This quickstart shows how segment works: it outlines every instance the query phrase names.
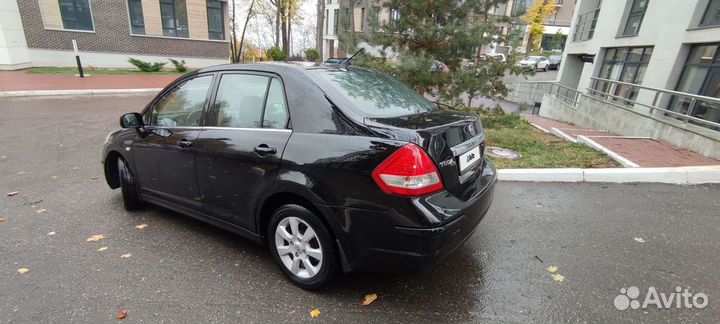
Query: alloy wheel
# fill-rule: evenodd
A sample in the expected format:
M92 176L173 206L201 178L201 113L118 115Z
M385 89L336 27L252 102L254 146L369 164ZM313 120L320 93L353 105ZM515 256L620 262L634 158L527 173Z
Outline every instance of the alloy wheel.
M278 224L275 231L275 244L277 252L284 266L294 275L303 279L309 279L317 275L322 266L323 258L323 250L316 232L308 223L297 217L290 216L281 220Z

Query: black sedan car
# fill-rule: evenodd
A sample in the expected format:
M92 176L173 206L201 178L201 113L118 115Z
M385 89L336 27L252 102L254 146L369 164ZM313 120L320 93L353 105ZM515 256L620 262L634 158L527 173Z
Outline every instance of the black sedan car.
M548 58L549 63L548 65L548 69L553 70L558 70L562 60L562 55L553 55Z
M123 128L108 135L103 154L105 176L110 188L120 188L125 208L132 210L146 203L158 205L218 226L260 243L266 244L285 275L298 286L308 289L319 288L338 271L373 270L415 270L429 267L461 245L474 231L490 206L496 179L495 167L484 156L484 131L477 115L444 110L396 80L366 69L342 65L297 66L289 64L246 64L206 68L181 77L162 90L141 112L123 115L119 121Z

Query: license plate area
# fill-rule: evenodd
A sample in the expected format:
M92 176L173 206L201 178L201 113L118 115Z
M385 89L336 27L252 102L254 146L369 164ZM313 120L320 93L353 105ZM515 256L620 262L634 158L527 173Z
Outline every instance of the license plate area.
M466 152L461 154L457 157L458 159L458 164L461 175L471 167L482 160L482 154L481 156L480 146L475 146L475 147Z

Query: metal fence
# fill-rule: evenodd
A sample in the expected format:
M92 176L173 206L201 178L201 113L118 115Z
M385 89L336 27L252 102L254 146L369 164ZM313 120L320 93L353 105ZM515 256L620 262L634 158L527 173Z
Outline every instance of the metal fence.
M577 107L578 98L580 97L580 92L572 88L567 87L556 83L551 83L549 90L549 94L553 96L567 104L572 106L573 109L576 109Z
M720 99L716 98L657 88L639 85L625 82L593 77L591 85L587 90L589 95L607 102L615 104L620 104L630 107L643 107L648 108L650 114L657 110L667 116L682 120L685 124L690 123L715 130L720 130ZM648 94L640 94L642 89Z

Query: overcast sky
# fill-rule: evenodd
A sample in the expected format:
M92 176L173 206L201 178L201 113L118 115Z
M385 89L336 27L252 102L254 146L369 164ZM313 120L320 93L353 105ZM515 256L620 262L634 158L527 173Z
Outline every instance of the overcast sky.
M301 0L300 19L292 25L292 53L298 53L307 48L314 48L315 44L315 34L316 8L317 0ZM246 39L250 41L256 46L265 49L274 46L274 39L273 28L274 20L266 15L259 14L251 19L246 32ZM243 25L251 1L246 0L237 1L240 26L238 27L241 34ZM261 4L267 7L271 7L268 0L258 0Z

